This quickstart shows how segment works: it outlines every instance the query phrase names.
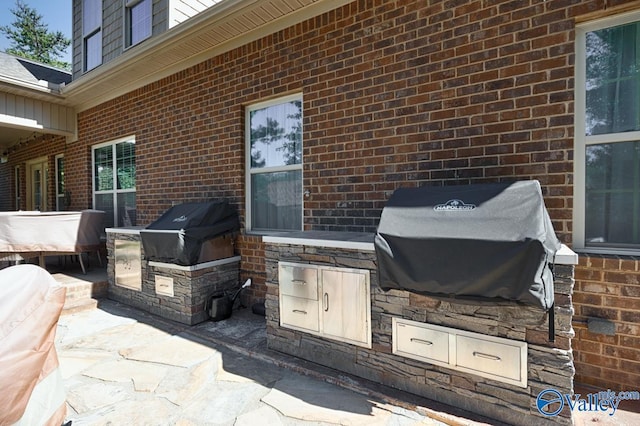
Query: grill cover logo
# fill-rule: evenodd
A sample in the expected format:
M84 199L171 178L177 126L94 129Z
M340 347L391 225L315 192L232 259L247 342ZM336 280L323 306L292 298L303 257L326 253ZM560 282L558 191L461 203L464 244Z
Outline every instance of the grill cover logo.
M188 218L184 215L181 216L176 218L171 222L185 222Z
M446 203L437 205L432 208L436 211L468 211L472 210L476 208L476 204L465 204L462 200L456 199L450 199Z

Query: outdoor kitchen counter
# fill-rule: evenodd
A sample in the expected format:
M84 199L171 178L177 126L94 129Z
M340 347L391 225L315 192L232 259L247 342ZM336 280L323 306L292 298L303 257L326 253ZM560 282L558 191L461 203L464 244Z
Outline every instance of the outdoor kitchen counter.
M300 231L296 232L280 233L267 236L263 236L263 242L275 244L286 244L308 246L314 246L326 248L334 248L360 250L374 252L374 233L354 232L320 231ZM578 262L578 255L566 245L562 244L561 249L556 253L555 264L576 265Z

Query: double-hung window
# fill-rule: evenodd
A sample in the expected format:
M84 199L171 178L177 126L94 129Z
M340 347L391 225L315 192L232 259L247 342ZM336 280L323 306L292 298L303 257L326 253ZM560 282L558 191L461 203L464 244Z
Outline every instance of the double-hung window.
M82 6L83 44L83 51L84 71L88 71L102 64L102 0L83 0Z
M152 28L152 0L132 0L127 2L125 6L126 38L126 48L135 45L151 36Z
M574 196L574 248L598 253L640 254L640 13L633 13L577 26L576 35L575 179Z
M246 109L246 167L247 173L246 190L246 228L257 232L270 231L302 230L302 96L298 94L252 105Z
M105 227L131 226L136 224L136 174L135 151L135 140L134 136L95 146L92 151L93 177L93 204L95 209L106 211Z

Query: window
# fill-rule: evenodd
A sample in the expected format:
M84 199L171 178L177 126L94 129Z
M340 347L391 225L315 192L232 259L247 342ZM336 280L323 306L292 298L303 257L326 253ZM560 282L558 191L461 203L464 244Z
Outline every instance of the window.
M136 224L136 194L135 183L136 177L135 154L135 137L127 138L99 145L93 148L93 208L107 212L105 223L106 227L132 226Z
M65 209L68 205L65 198L65 180L64 159L64 155L57 155L55 158L55 168L56 190L56 210L61 211Z
M152 0L132 0L127 3L125 9L126 19L126 47L132 46L151 36L152 26Z
M255 231L292 230L302 230L302 95L293 95L275 100L261 103L248 107L246 111L247 179L247 196L246 200L247 212L247 229Z
M102 0L83 0L82 16L83 20L83 47L84 71L88 71L98 66L102 63L102 33L101 29L102 21Z
M634 254L640 253L640 12L587 24L576 29L576 110L574 218L574 248L603 253Z

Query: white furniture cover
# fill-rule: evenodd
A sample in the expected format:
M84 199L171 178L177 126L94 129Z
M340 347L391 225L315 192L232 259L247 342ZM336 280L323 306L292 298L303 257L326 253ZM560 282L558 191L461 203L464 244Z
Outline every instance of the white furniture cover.
M0 271L0 425L61 425L66 415L65 393L54 343L57 323L64 304L66 289L58 284L46 270L34 265L24 264L1 269Z

